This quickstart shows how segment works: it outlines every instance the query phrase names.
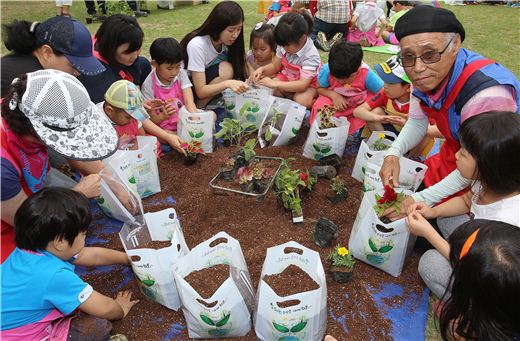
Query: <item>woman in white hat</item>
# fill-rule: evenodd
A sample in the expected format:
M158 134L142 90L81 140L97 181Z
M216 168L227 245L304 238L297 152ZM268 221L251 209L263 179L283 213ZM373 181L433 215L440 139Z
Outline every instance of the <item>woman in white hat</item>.
M92 174L82 178L74 189L90 197L98 197L100 178L96 173L103 167L100 160L112 154L116 150L118 141L117 134L110 123L91 101L85 88L74 76L57 70L40 70L15 79L2 103L2 121L0 126L1 148L1 204L2 262L10 253L14 247L12 230L13 218L16 211L25 199L43 187L50 169L48 150L52 150L67 159L72 166L84 174Z

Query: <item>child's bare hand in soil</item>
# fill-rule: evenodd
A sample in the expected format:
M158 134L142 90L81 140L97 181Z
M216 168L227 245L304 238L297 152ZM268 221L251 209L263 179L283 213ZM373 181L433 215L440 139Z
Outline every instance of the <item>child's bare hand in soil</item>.
M118 293L115 299L115 300L121 307L124 313L123 318L126 316L133 306L139 302L139 300L131 300L132 296L132 292L130 291L123 291Z

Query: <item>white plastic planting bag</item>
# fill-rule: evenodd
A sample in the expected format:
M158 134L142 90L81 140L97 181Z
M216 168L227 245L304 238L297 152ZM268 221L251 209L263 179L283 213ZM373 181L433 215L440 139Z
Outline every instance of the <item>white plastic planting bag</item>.
M213 153L213 132L215 123L214 120L214 113L211 111L203 111L195 113L191 113L183 106L179 111L178 130L178 134L181 140L188 142L194 140L202 143L201 147L205 153Z
M248 90L240 94L236 94L235 101L235 118L239 118L242 122L246 122L255 125L255 130L257 130L262 122L264 117L268 112L274 100L271 89L265 88L258 88L250 87Z
M173 310L178 310L181 304L175 282L173 271L176 261L189 252L176 212L172 207L158 212L145 214L146 225L140 226L125 224L119 234L122 243L131 263L135 275L138 279L141 290L149 298ZM171 245L158 250L140 247L152 241L171 241Z
M258 134L258 140L261 148L268 146L280 146L289 144L290 140L296 136L302 124L305 114L306 108L303 106L291 100L282 98L275 98L267 115L265 115L260 127Z
M117 220L134 225L141 225L144 223L143 210L141 199L138 195L136 185L129 182L123 182L120 177L108 168L104 168L99 174L101 178L100 187L101 194L96 200L103 212L108 216Z
M360 146L353 169L352 173L352 177L363 183L365 170L367 160L372 157L378 155L385 156L388 150L380 151L376 151L371 149L372 144L377 140L380 139L380 135L384 133L385 137L382 140L383 143L389 147L397 137L395 133L388 131L374 131L371 135L366 141L362 139Z
M307 139L304 146L303 156L315 160L319 160L323 157L333 154L337 154L341 158L344 152L345 147L348 136L349 127L350 125L346 117L334 117L330 120L336 124L336 127L324 129L319 129L320 118L316 117L309 131Z
M114 155L102 161L107 165L124 181L136 184L138 193L142 199L161 191L159 175L157 163L157 138L153 136L137 136L138 146L138 150L118 150Z
M382 270L397 278L401 273L405 260L411 251L416 239L415 235L410 235L404 218L387 224L383 223L378 217L373 207L376 204L375 193L382 195L384 191L372 191L365 193L363 198L351 232L348 247L354 257L366 263ZM396 192L403 192L408 196L413 192L396 188Z
M263 266L256 299L257 304L254 316L254 322L256 335L261 340L323 340L327 325L327 290L325 274L319 254L293 241L284 244L268 248ZM267 275L274 275L282 272L290 265L295 265L299 267L321 286L318 289L283 297L278 296L263 279ZM297 304L290 305L290 301Z
M238 116L236 112L236 93L231 90L230 88L226 88L223 92L222 90L222 95L224 102L225 109L229 116L234 117L232 118L237 118Z
M237 337L246 335L251 330L251 313L254 303L254 293L247 267L239 242L224 232L219 232L215 236L193 248L188 254L178 261L175 271L175 278L182 304L182 308L186 321L190 338L206 338ZM211 267L220 264L227 264L230 268L230 275L209 299L204 299L184 278L192 272Z
M405 157L401 157L399 160L400 165L399 184L399 188L406 189L415 192L420 185L428 168L428 166L422 163L411 160ZM384 155L380 154L369 157L365 166L363 185L363 191L383 190L384 186L379 174L381 168L384 160Z

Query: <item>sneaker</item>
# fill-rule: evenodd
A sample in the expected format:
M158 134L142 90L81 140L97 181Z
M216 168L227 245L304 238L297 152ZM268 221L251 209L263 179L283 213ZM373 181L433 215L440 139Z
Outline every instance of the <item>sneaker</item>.
M128 338L123 334L118 334L110 336L109 341L128 341Z
M322 50L328 52L330 49L325 33L320 31L320 32L317 33L317 39L318 43Z
M329 51L335 43L341 41L343 38L343 34L339 32L335 34L328 43L328 45Z
M148 13L147 12L139 11L135 11L134 14L135 17L147 17L148 15Z

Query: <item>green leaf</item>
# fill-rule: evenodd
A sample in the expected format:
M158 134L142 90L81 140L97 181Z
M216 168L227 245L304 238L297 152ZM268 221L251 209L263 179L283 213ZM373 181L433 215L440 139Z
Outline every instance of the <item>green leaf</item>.
M290 331L289 328L288 328L273 321L272 323L275 329L280 332L285 333L286 333Z
M105 199L101 196L100 195L97 199L98 204L103 204L105 201Z
M378 250L374 242L369 238L368 242L371 250L374 252L377 252Z
M330 148L332 147L328 145L326 146L322 149L321 148L321 153L326 154L330 152L332 148Z
M240 116L242 116L243 115L245 111L247 111L251 103L251 101L246 102L244 105L243 105L239 111Z
M136 184L136 181L134 177L133 176L128 179L129 183L134 184Z
M295 333L299 332L304 329L307 324L307 321L301 321L301 322L293 326L290 330L293 333Z
M379 249L380 254L381 253L386 253L393 249L393 246L389 245L386 245L382 247Z
M154 280L150 279L146 279L142 281L143 283L144 284L149 287L153 286L155 282Z
M188 131L189 136L192 138L196 137L195 136L195 135L192 131Z
M321 149L319 145L315 144L312 145L315 151L319 153L320 151L321 153Z
M195 138L199 138L203 136L204 134L204 132L202 131L200 132L195 134Z
M202 321L211 326L215 326L215 324L209 317L202 314L200 314L200 317Z
M267 129L264 135L264 139L268 142L272 139L272 134L270 130L271 129Z
M229 313L227 314L219 321L215 324L217 327L221 327L225 325L229 320L230 319L230 315Z
M299 130L294 127L291 129L292 134L296 136L298 134Z
M257 140L253 138L254 139L250 139L245 143L244 147L246 148L253 149L255 147Z

